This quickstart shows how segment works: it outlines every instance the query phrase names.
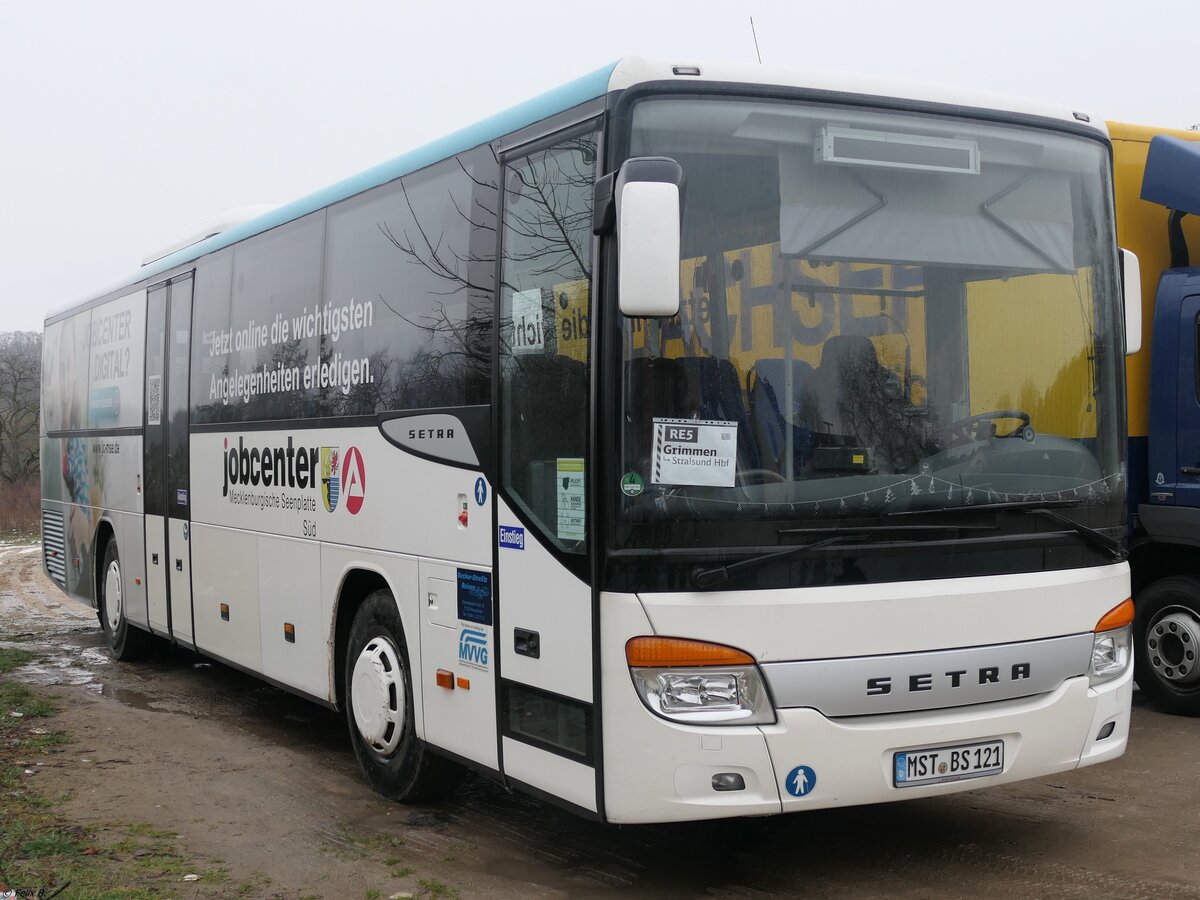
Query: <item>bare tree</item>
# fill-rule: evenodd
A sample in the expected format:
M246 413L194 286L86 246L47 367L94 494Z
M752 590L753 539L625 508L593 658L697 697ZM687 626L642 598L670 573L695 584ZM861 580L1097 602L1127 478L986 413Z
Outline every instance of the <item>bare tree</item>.
M37 473L39 450L38 427L40 405L41 335L35 332L8 332L0 335L0 481L10 484Z

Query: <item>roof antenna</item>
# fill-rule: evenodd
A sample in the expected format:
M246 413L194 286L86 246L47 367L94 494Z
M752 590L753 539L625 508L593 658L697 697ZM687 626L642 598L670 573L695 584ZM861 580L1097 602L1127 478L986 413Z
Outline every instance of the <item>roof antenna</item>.
M756 32L752 15L749 17L757 58L759 64L762 64L762 60L757 39Z

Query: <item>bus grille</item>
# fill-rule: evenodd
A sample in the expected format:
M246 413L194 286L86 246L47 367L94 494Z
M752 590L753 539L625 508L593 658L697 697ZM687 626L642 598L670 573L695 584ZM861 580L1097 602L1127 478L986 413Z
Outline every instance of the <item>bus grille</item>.
M65 589L66 583L65 550L63 515L58 511L44 509L42 517L42 529L43 551L46 570L54 581Z

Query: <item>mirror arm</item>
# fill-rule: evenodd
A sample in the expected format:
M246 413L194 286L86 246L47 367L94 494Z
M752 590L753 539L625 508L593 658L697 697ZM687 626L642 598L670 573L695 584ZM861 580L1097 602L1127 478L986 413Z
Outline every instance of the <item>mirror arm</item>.
M609 173L599 178L595 184L594 193L592 230L594 235L602 235L610 233L615 229L616 218L615 197L615 189L616 173Z

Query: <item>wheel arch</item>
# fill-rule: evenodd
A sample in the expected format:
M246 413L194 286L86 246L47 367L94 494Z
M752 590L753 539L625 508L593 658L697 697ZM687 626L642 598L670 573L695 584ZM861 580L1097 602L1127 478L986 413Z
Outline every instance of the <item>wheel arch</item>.
M1200 547L1179 543L1156 540L1147 537L1133 541L1130 549L1131 577L1135 606L1138 594L1150 585L1164 578L1179 575L1200 576Z
M330 677L334 687L333 698L338 709L344 709L344 676L346 664L346 646L354 617L365 599L376 590L388 590L394 601L398 596L397 591L387 574L382 569L368 563L356 563L347 566L341 575L335 596L331 638L333 648ZM405 621L403 610L397 602L397 611L405 631L404 637L410 662L416 658L419 652L419 645L414 641L413 624Z
M117 540L115 526L106 513L98 521L93 539L92 555L93 563L92 605L97 610L98 616L100 609L100 589L104 575L103 571L104 557L109 543ZM118 542L118 552L120 547Z

